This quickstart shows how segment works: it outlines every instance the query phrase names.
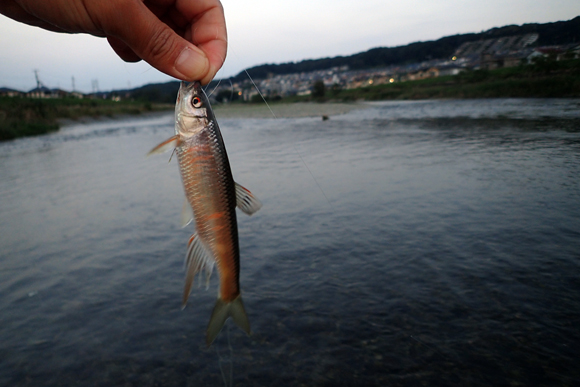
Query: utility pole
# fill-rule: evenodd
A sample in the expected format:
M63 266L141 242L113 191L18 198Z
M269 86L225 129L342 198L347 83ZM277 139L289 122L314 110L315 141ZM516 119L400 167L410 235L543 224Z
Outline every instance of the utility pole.
M37 89L40 89L42 85L40 81L38 73L40 71L36 69L34 71L37 84Z
M72 77L72 90L74 93L75 89L75 79L73 75Z
M93 93L95 93L99 91L98 79L93 79L92 82L92 87Z

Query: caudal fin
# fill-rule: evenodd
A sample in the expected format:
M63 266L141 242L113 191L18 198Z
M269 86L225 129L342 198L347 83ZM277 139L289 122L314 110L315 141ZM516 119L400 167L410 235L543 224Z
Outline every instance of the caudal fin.
M207 346L209 347L215 339L221 330L227 318L231 317L237 325L249 335L250 333L250 324L243 305L241 295L238 295L232 302L226 302L219 298L216 302L207 328L206 339Z

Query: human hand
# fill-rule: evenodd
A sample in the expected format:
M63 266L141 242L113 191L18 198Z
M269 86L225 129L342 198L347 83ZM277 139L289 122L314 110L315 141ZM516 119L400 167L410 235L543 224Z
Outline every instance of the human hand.
M219 0L0 0L0 13L20 22L57 32L74 33L86 33L101 37L106 37L110 45L123 60L130 62L144 60L159 70L176 78L188 81L199 80L203 84L209 83L225 61L227 46L227 34L223 9Z

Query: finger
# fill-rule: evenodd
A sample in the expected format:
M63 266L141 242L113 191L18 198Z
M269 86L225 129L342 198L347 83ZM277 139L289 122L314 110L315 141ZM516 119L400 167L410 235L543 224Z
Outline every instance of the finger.
M120 40L135 54L159 70L173 77L187 81L200 80L207 80L210 67L208 58L202 50L179 36L170 28L162 22L140 1L126 1L117 3L115 8L106 13L109 17L102 20L103 28L108 36L113 36L113 48L121 49L121 55L129 55L115 39ZM125 15L132 15L130 24L127 20Z
M57 32L67 32L67 31L59 27L49 23L33 15L27 11L23 9L20 5L15 2L9 1L4 1L0 3L0 13L10 18L29 25L39 27L50 31Z
M206 78L202 79L201 82L203 84L209 83L215 76L225 61L226 57L227 46L227 42L222 40L215 40L198 46L206 53L209 61L209 70Z
M210 71L211 77L206 80L209 82L221 67L225 61L227 49L227 33L223 8L219 0L200 0L196 1L182 0L177 0L176 5L176 9L185 19L190 21L184 37L203 50L207 56L210 64ZM178 19L172 15L175 21Z
M137 54L122 41L120 39L113 37L106 37L110 45L119 57L123 60L127 62L139 62L141 59Z

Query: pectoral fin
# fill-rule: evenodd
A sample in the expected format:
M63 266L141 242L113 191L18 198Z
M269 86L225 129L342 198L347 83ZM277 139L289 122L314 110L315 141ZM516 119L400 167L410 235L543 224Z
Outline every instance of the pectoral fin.
M152 155L153 154L159 154L167 152L167 151L175 149L175 148L178 144L179 140L179 135L175 135L170 138L166 140L159 144L150 151L147 155L148 156Z
M262 204L249 190L237 183L235 183L236 201L237 207L241 210L248 215L251 215L258 211L262 206Z

